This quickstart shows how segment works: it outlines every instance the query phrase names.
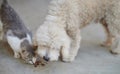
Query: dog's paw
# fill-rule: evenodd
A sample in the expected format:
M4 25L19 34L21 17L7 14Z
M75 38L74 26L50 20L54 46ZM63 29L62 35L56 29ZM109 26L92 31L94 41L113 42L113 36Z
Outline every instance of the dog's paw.
M74 58L72 57L68 57L70 58L64 58L62 59L64 63L65 62L73 62L74 60Z
M105 47L110 47L111 45L111 43L104 42L100 44L100 46Z
M111 53L115 55L120 55L120 50L116 49L114 50L110 50L110 54Z

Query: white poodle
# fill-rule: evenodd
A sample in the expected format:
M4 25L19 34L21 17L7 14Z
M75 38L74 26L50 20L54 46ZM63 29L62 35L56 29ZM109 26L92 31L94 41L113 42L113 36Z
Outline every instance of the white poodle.
M49 10L49 12L43 25L40 25L40 26L37 31L34 38L34 45L38 46L36 53L39 57L43 57L46 61L57 61L59 57L62 57L62 60L66 62L70 62L74 60L80 47L81 36L80 33L80 29L85 26L92 22L98 22L102 23L106 31L108 37L106 42L105 43L106 46L112 46L111 49L112 47L111 51L114 53L120 53L120 35L119 37L120 29L120 0L52 0L51 3ZM112 45L112 41L114 41L113 43Z

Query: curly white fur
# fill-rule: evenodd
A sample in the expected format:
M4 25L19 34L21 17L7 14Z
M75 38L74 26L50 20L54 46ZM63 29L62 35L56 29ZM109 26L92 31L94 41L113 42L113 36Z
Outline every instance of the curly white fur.
M60 51L63 61L68 61L66 62L73 61L77 53L80 46L81 37L80 34L80 29L85 26L92 22L92 21L97 22L101 21L101 19L106 21L105 22L108 24L108 27L106 28L110 29L110 34L115 36L118 35L120 30L119 25L120 15L119 17L120 9L120 1L118 0L52 0L51 3L49 10L49 14L47 15L46 20L43 25L40 26L36 33L34 40L34 44L38 46L37 53L39 55L42 57L46 56L50 58L51 61L56 60L58 60L59 55L60 57ZM56 52L53 52L54 51Z

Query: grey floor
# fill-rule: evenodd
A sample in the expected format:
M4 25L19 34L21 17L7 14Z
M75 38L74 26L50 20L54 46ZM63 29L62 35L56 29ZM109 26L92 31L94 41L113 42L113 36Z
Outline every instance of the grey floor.
M40 66L36 68L31 65L26 64L22 61L18 59L13 58L13 57L6 48L5 50L1 44L0 49L0 74L120 74L120 56L116 56L109 53L108 49L104 47L101 47L100 44L101 43L105 40L105 35L103 30L100 24L91 24L91 25L87 27L82 30L82 38L81 47L77 56L74 62L70 63L65 63L60 61L56 62L52 62L47 65L44 67ZM25 23L33 32L34 33L38 26L43 23L45 17L47 13L48 5L50 0L9 0L9 2L14 9L18 12Z

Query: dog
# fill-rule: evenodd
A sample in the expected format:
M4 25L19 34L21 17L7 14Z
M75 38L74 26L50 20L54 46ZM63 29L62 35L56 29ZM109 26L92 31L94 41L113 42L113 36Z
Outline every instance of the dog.
M75 58L80 47L81 38L80 31L83 28L92 22L100 22L103 26L105 29L107 35L107 39L103 45L103 46L107 46L110 47L110 51L113 53L115 53L120 54L120 32L120 0L52 0L50 5L48 14L46 17L46 19L43 24L39 27L34 36L34 45L39 47L37 49L35 52L38 56L42 57L47 61L56 61L60 58L58 57L62 57L62 61L66 62L70 62L74 61ZM36 58L38 58L37 56Z
M32 33L28 30L23 22L15 10L9 5L7 0L3 0L3 2L1 6L0 13L1 23L2 21L3 27L3 40L7 42L10 46L12 49L14 53L14 57L17 58L21 58L27 62L25 63L29 63L33 64L33 61L32 60L35 55L34 50L33 44L32 41Z

